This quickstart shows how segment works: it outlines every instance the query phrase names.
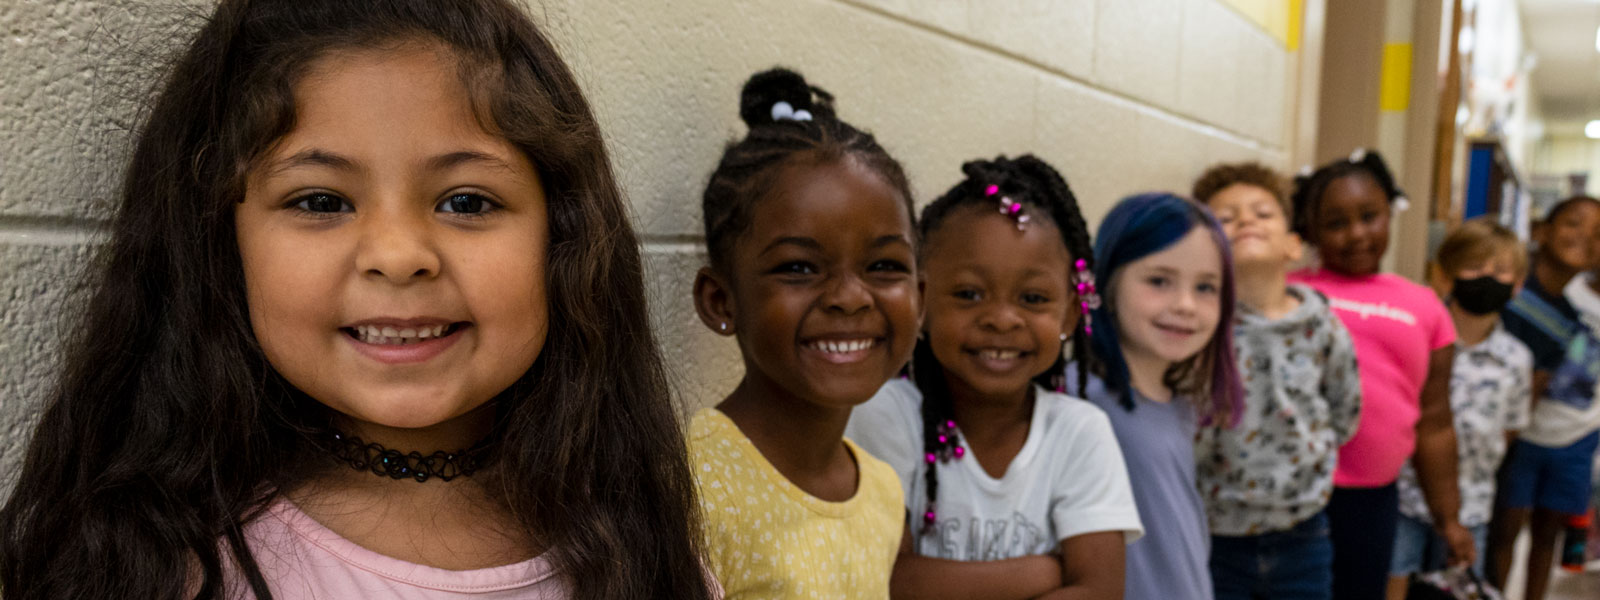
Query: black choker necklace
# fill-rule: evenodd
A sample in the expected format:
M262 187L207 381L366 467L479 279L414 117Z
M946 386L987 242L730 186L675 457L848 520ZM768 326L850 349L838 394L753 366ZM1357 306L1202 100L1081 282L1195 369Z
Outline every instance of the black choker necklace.
M427 456L415 451L407 453L385 447L375 442L369 443L356 436L337 433L331 435L333 456L357 471L366 471L393 479L411 478L420 483L435 478L447 482L459 477L470 476L484 465L488 438L467 449L451 453L437 451Z

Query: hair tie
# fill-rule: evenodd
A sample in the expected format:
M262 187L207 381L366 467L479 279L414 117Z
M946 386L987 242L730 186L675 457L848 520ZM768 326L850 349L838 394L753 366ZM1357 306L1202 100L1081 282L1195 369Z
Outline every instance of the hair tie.
M1102 301L1095 284L1093 271L1089 267L1086 259L1080 258L1074 262L1074 272L1073 277L1074 287L1078 295L1080 307L1084 324L1084 333L1092 336L1092 310L1100 308Z
M1392 202L1392 210L1396 213L1402 213L1406 211L1410 208L1410 203L1408 197L1401 195L1397 195Z
M798 121L810 121L814 118L809 111L804 109L796 110L793 105L786 101L779 101L774 104L771 109L771 116L774 122L787 120Z
M965 447L961 446L958 425L952 420L948 419L936 427L938 447L934 451L926 453L924 458L930 470L935 469L939 464L961 459L966 453ZM924 531L931 529L936 522L937 516L936 504L930 501L923 516L924 526Z
M1368 151L1363 147L1359 147L1353 150L1348 159L1350 163L1358 163L1363 161L1367 157Z
M998 201L1000 214L1012 217L1016 222L1016 226L1019 231L1023 231L1026 225L1031 219L1030 215L1024 214L1022 203L1013 201L1008 196L999 196ZM990 184L985 189L985 197L993 197L999 195L1000 190L998 184Z

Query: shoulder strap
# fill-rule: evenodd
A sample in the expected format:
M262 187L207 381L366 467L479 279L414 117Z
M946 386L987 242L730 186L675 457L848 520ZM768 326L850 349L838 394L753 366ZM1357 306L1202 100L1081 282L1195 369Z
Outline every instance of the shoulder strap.
M1568 317L1553 305L1537 294L1530 291L1525 291L1516 296L1508 307L1510 311L1516 314L1534 326L1551 339L1564 343L1570 339L1580 324Z

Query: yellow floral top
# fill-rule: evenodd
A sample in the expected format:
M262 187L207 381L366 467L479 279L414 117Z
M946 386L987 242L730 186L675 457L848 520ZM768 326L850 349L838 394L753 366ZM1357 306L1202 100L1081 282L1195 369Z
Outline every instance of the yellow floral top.
M893 468L845 440L858 465L858 484L855 496L843 502L829 502L807 494L777 471L729 418L713 407L699 411L692 420L689 436L690 454L705 520L706 550L710 569L725 590L727 600L780 599L883 599L889 597L889 578L900 545L905 517L902 488Z

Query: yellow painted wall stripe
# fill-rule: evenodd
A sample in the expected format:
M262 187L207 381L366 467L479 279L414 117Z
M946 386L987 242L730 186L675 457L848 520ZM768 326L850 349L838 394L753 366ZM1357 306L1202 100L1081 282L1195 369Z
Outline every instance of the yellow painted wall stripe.
M1232 8L1237 12L1266 31L1291 51L1297 50L1299 45L1299 34L1303 0L1219 0L1224 4Z
M1298 51L1301 42L1304 10L1304 0L1288 0L1289 9L1288 20L1287 49L1291 52Z
M1406 111L1409 105L1412 52L1412 45L1408 43L1386 43L1383 51L1380 91L1380 109L1384 111Z

